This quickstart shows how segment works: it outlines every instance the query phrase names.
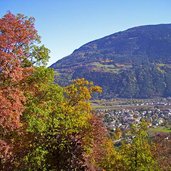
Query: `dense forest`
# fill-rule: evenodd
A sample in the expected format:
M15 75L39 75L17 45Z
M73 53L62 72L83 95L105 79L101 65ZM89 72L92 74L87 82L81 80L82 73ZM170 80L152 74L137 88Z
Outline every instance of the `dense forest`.
M118 171L169 170L171 166L169 157L170 143L160 136L150 138L147 131L148 123L144 121L137 125L132 125L127 132L117 129L113 134L109 134L100 117L92 109L90 101L93 94L102 92L101 87L97 86L83 78L74 80L68 86L62 87L54 83L55 72L46 66L49 58L49 51L45 46L41 44L40 38L34 26L34 18L25 17L24 15L15 15L8 13L0 19L0 116L0 170L5 171L56 171L88 170L91 171L95 170ZM131 77L134 77L138 71L134 70ZM117 141L118 139L123 139L118 145ZM160 75L158 82L161 83ZM131 78L124 78L129 79L132 85ZM128 93L123 88L123 92ZM157 72L154 66L154 72ZM128 91L135 91L130 89Z
M166 97L170 97L171 95L171 70L170 65L153 64L149 63L144 63L146 64L139 65L135 65L131 68L123 71L117 74L110 73L98 71L88 71L84 68L77 69L75 73L73 74L73 78L80 78L84 77L88 80L92 80L97 84L101 86L104 90L103 94L97 96L100 98L110 99L114 97L129 98L145 98Z

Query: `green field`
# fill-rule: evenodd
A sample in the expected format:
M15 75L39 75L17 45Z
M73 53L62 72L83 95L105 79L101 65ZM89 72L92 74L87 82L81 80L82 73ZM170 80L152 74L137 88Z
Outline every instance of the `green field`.
M149 132L154 133L171 133L171 129L170 128L162 127L157 127L155 128L151 128L150 127Z

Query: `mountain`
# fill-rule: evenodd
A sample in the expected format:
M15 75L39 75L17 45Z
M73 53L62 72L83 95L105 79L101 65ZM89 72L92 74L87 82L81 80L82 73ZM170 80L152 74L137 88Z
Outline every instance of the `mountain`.
M58 61L50 67L60 74L56 78L57 82L62 85L66 85L73 79L85 77L88 81L93 81L97 85L102 86L103 92L100 96L100 98L111 98L115 97L136 98L142 98L165 97L171 96L171 24L160 24L158 25L149 25L136 27L120 32L118 32L100 39L88 43L75 50L72 54Z

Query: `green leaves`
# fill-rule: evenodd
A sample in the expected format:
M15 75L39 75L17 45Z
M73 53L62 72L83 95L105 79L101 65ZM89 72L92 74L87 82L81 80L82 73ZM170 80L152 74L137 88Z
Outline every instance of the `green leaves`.
M133 125L130 130L129 137L131 141L130 143L125 142L121 148L126 166L130 171L142 170L152 170L157 169L157 163L154 161L153 156L151 152L152 146L149 142L147 131L147 122L146 124L143 120L139 125Z

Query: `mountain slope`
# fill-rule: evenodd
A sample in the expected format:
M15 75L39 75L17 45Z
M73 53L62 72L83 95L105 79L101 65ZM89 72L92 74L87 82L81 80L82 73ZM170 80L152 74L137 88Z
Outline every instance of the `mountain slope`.
M157 96L171 96L171 24L161 24L159 25L151 25L135 27L121 32L116 33L94 41L87 43L76 50L70 55L58 61L51 66L53 68L60 74L56 79L59 84L64 85L68 84L70 80L83 77L103 87L103 91L102 98L122 97L126 97L147 98Z

